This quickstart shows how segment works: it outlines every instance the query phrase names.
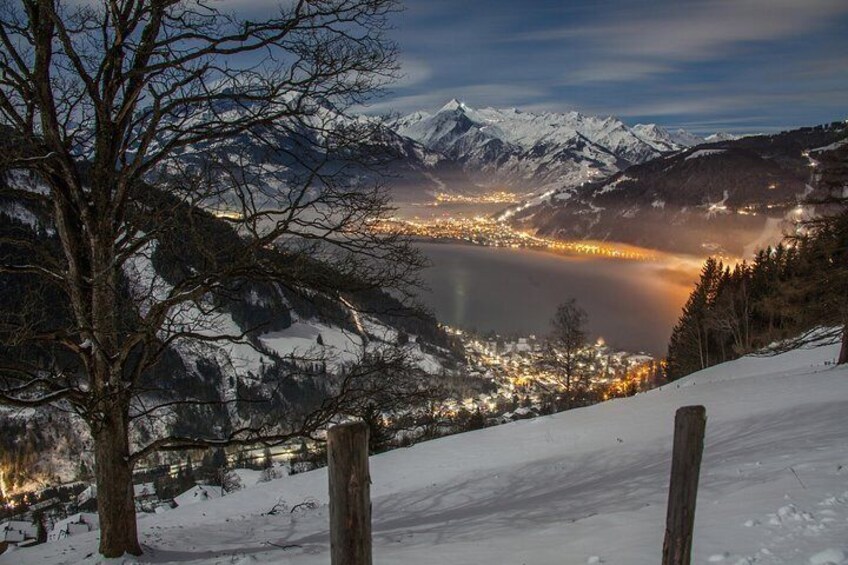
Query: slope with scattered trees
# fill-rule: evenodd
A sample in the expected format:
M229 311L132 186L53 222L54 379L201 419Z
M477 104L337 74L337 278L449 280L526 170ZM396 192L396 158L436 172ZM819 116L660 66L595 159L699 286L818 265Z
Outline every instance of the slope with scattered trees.
M671 337L668 352L668 372L670 378L678 378L698 370L762 349L779 350L801 346L814 339L839 338L842 344L837 363L848 363L848 199L845 194L848 183L848 145L844 142L812 154L818 168L815 175L816 197L806 204L815 207L815 214L809 219L797 223L795 232L779 245L759 251L750 263L744 262L732 268L711 257L705 264L699 280L688 300Z

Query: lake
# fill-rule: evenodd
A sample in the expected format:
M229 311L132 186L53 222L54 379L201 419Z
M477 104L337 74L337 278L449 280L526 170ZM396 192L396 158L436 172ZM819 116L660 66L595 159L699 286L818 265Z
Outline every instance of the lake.
M546 334L549 330L549 322L558 304L573 297L589 315L588 330L592 339L602 336L611 346L631 351L643 351L657 355L664 355L671 331L697 277L700 260L673 256L663 256L656 261L646 262L567 256L533 250L496 248L453 243L419 243L420 247L433 264L423 275L430 290L423 292L421 298L434 312L439 320L452 326L486 332L491 330L506 335Z

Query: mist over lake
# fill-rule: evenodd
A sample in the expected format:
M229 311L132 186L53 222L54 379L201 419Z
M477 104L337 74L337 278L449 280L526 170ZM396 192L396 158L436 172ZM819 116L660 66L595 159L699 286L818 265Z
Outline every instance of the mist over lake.
M628 350L664 354L672 328L689 293L696 272L691 263L669 259L646 262L567 256L530 250L484 247L453 243L419 243L420 247L433 264L423 275L429 289L421 294L422 301L433 309L438 319L450 325L482 332L494 331L506 335L546 334L549 330L549 322L558 304L573 296L588 313L590 338L602 337L613 346Z

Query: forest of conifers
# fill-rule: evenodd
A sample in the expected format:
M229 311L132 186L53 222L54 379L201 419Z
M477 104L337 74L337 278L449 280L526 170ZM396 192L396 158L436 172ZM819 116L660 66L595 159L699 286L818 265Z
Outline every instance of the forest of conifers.
M756 351L778 351L803 345L809 341L830 338L843 340L839 363L848 362L848 347L846 343L846 324L848 320L848 212L842 212L806 222L798 234L788 238L782 244L759 251L753 260L730 267L713 258L708 259L673 331L668 350L668 379L673 380L698 370Z

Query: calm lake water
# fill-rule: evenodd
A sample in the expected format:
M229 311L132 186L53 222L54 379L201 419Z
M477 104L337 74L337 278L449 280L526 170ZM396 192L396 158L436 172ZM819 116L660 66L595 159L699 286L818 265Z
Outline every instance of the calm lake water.
M453 326L485 332L491 330L506 335L546 334L549 330L549 322L558 304L573 296L589 315L588 327L592 338L602 336L610 345L627 350L664 354L671 331L689 294L699 268L698 261L669 257L653 262L642 262L566 256L522 249L502 249L450 243L421 243L420 247L433 264L423 275L430 289L422 293L422 300L433 309L439 320Z

